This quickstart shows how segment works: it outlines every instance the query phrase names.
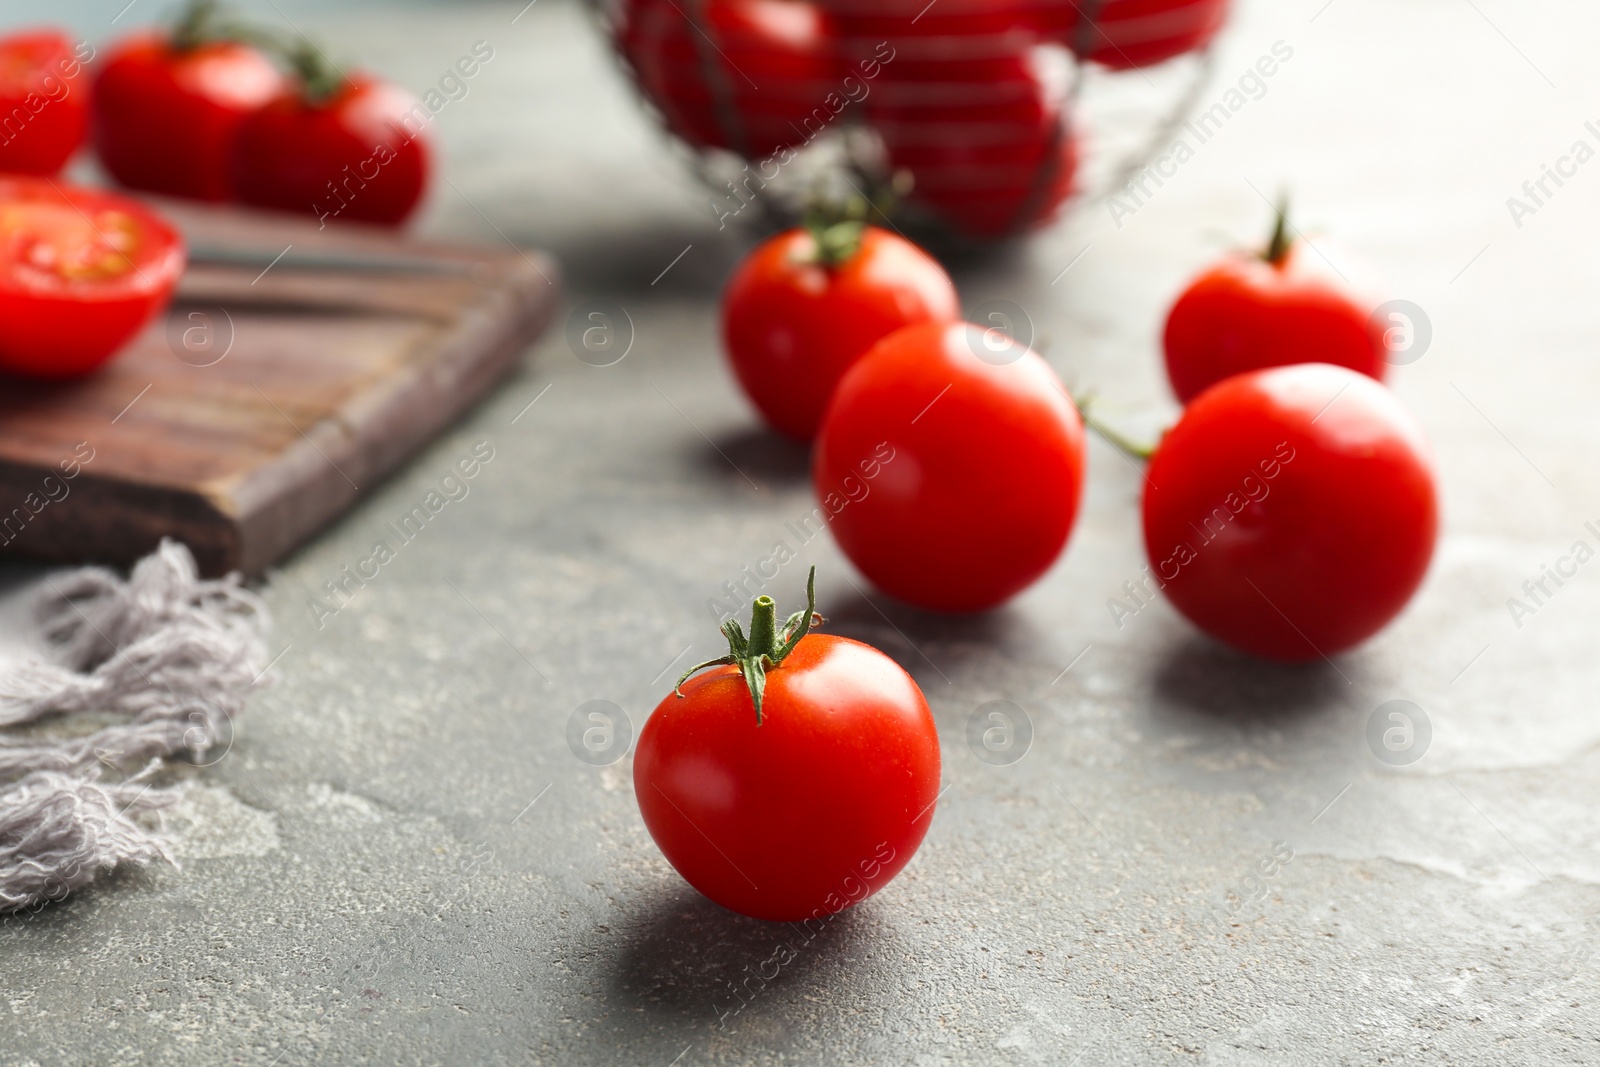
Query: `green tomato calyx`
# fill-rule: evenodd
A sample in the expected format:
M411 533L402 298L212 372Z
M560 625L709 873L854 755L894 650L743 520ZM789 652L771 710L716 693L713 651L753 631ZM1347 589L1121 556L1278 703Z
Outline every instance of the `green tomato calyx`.
M766 672L779 666L809 632L812 626L823 622L822 617L815 612L815 565L810 570L807 585L807 610L791 614L780 629L777 623L775 600L763 594L754 600L748 638L737 620L730 619L719 628L729 642L729 654L697 664L682 674L674 685L674 693L682 700L681 685L696 673L711 666L734 665L739 667L750 691L756 715L757 726L761 725Z

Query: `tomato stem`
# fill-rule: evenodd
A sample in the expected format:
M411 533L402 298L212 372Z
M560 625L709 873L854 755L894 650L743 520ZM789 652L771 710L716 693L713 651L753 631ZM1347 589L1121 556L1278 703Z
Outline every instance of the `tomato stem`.
M756 726L761 726L766 672L780 665L821 618L815 611L815 565L810 570L807 585L807 610L790 615L781 628L777 625L775 600L763 594L754 600L748 638L736 619L729 619L720 629L730 644L727 655L695 665L681 675L674 686L674 692L681 700L684 696L680 688L692 675L710 666L735 665L739 667L750 691L756 715Z
M303 96L308 103L319 104L331 98L344 86L346 79L343 73L310 38L302 36L290 43L280 44L279 49L281 55L301 82Z
M1289 210L1289 199L1287 191L1280 195L1275 211L1275 221L1274 228L1267 247L1262 254L1265 261L1270 264L1279 265L1287 255L1292 244L1289 232L1288 214Z
M275 58L290 69L300 82L304 99L311 104L320 104L332 97L344 86L346 79L343 73L310 38L294 36L256 25L225 13L219 0L191 0L172 30L171 47L180 52L188 52L205 44L219 42L236 42L249 45Z
M218 18L220 7L217 0L191 0L179 17L172 30L170 41L172 48L178 52L187 52L209 42L224 38L219 31Z
M1156 444L1141 445L1102 422L1092 413L1094 398L1091 394L1087 394L1074 401L1086 427L1131 458L1141 461L1150 461L1156 450Z
M874 211L887 220L888 213L909 188L909 174L903 172L888 183L880 185L870 197L855 191L843 198L831 196L823 189L816 190L807 200L802 223L815 242L815 261L830 271L842 265L857 255L870 216Z
M815 261L824 267L831 270L843 265L855 256L859 250L866 225L865 221L870 205L863 197L853 196L842 202L816 199L808 206L802 224L814 240L815 248Z

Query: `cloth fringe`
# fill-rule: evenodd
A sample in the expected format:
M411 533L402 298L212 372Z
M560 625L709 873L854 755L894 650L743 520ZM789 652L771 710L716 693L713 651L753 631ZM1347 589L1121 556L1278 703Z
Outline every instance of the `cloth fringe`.
M144 864L159 858L175 863L164 838L135 821L134 816L167 808L180 798L181 790L152 788L145 780L160 767L154 760L143 772L121 783L101 785L97 769L81 777L53 771L36 771L0 795L0 911L10 912L36 903L56 901L122 862Z
M128 580L95 566L46 578L33 605L48 657L0 666L0 728L86 714L115 714L128 720L63 739L0 733L0 869L0 912L63 896L119 863L173 859L165 836L133 817L160 811L180 799L181 788L155 788L149 781L166 757L185 752L199 762L230 741L232 725L266 665L267 608L234 574L222 580L202 580L190 551L179 543L166 539L155 553L136 564ZM140 773L109 785L100 782L107 769L143 763Z

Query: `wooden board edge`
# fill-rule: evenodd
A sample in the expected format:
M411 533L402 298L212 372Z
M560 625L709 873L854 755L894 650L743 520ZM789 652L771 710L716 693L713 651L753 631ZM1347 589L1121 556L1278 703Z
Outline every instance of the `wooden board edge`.
M214 575L230 571L239 555L239 533L231 517L220 511L214 501L192 491L138 486L97 476L87 467L70 479L57 473L0 461L0 499L8 502L0 521L0 556L23 556L59 563L93 562L127 567L153 550L168 536L188 544L203 572Z
M465 316L443 343L444 355L313 427L304 427L305 437L276 464L235 485L212 493L217 511L236 516L238 554L230 566L251 575L259 573L333 521L359 498L368 494L514 370L523 354L551 323L562 296L559 268L548 257L528 252L534 261Z

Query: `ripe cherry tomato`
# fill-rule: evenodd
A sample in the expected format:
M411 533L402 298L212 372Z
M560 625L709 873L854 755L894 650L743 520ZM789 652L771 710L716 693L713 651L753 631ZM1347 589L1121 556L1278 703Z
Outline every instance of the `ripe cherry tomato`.
M151 209L124 197L30 178L0 179L0 371L52 379L84 374L107 360L167 303L185 264L180 235Z
M891 168L909 170L914 180L911 198L960 232L978 238L999 237L1033 227L1050 219L1072 190L1078 152L1067 114L1071 79L1071 58L1059 45L1014 45L1003 41L987 52L941 54L917 59L914 50L884 65L878 86L866 100L867 116L882 136Z
M1373 307L1359 297L1312 249L1288 238L1282 210L1268 250L1260 254L1236 253L1208 269L1190 283L1170 310L1164 333L1164 350L1169 379L1179 399L1186 402L1211 385L1234 374L1291 363L1321 362L1344 366L1382 381L1387 367L1383 327L1369 321Z
M1226 20L1230 0L1101 0L1096 4L1083 4L1083 8L1093 19L1076 18L1066 39L1079 56L1114 70L1148 66L1184 53L1196 51L1208 44Z
M808 633L812 612L798 613L779 629L772 599L757 599L748 640L735 621L724 626L731 649L718 668L685 682L657 706L641 732L634 762L634 789L646 826L666 858L691 885L718 904L754 918L790 922L830 915L877 892L911 860L931 822L939 788L940 756L936 726L919 686L895 661L868 645L840 637Z
M1020 39L1029 35L1044 8L1054 6L1051 0L941 0L931 5L925 0L818 0L838 20L848 49L862 55L871 52L877 42L886 41L894 48L896 58L975 57L990 54L1002 38ZM1082 4L1085 0L1053 0L1069 10L1072 3Z
M82 61L70 38L57 31L43 30L0 37L0 172L49 175L59 171L84 141L88 118L89 80L84 74Z
M706 0L697 4L680 4L672 0L626 0L618 29L619 45L641 87L661 111L667 127L693 145L725 148L751 160L764 159L784 148L802 146L832 122L846 102L845 70L836 48L835 32L829 14L807 0Z
M730 280L723 301L723 335L732 366L747 395L774 429L803 440L813 439L832 391L849 366L881 338L912 323L952 321L960 317L959 302L953 283L938 262L914 244L879 228L844 222L816 233L800 227L763 242L741 263ZM848 244L837 257L829 252L829 235L843 231Z
M429 110L402 88L364 75L352 75L348 81L336 74L326 97L301 87L284 92L241 122L235 143L233 181L238 198L245 203L331 218L397 224L412 215L427 187L432 155Z
M118 181L133 188L212 201L228 199L232 191L229 177L233 137L242 119L280 93L284 79L270 60L254 48L227 40L184 44L182 36L142 34L122 42L108 58L96 81L92 112L92 137L102 165Z
M910 604L941 611L981 611L1007 600L1041 576L1062 552L1073 526L1083 477L1084 441L1082 421L1057 377L1042 358L999 332L959 323L910 326L882 340L845 373L825 414L814 453L813 482L841 549L878 588Z
M1436 539L1438 504L1431 453L1419 427L1390 391L1367 376L1327 364L1300 364L1237 375L1200 394L1165 437L1149 465L1143 505L1144 535L1153 581L1182 613L1213 637L1255 655L1288 662L1333 655L1366 639L1387 624L1406 604L1426 574Z

